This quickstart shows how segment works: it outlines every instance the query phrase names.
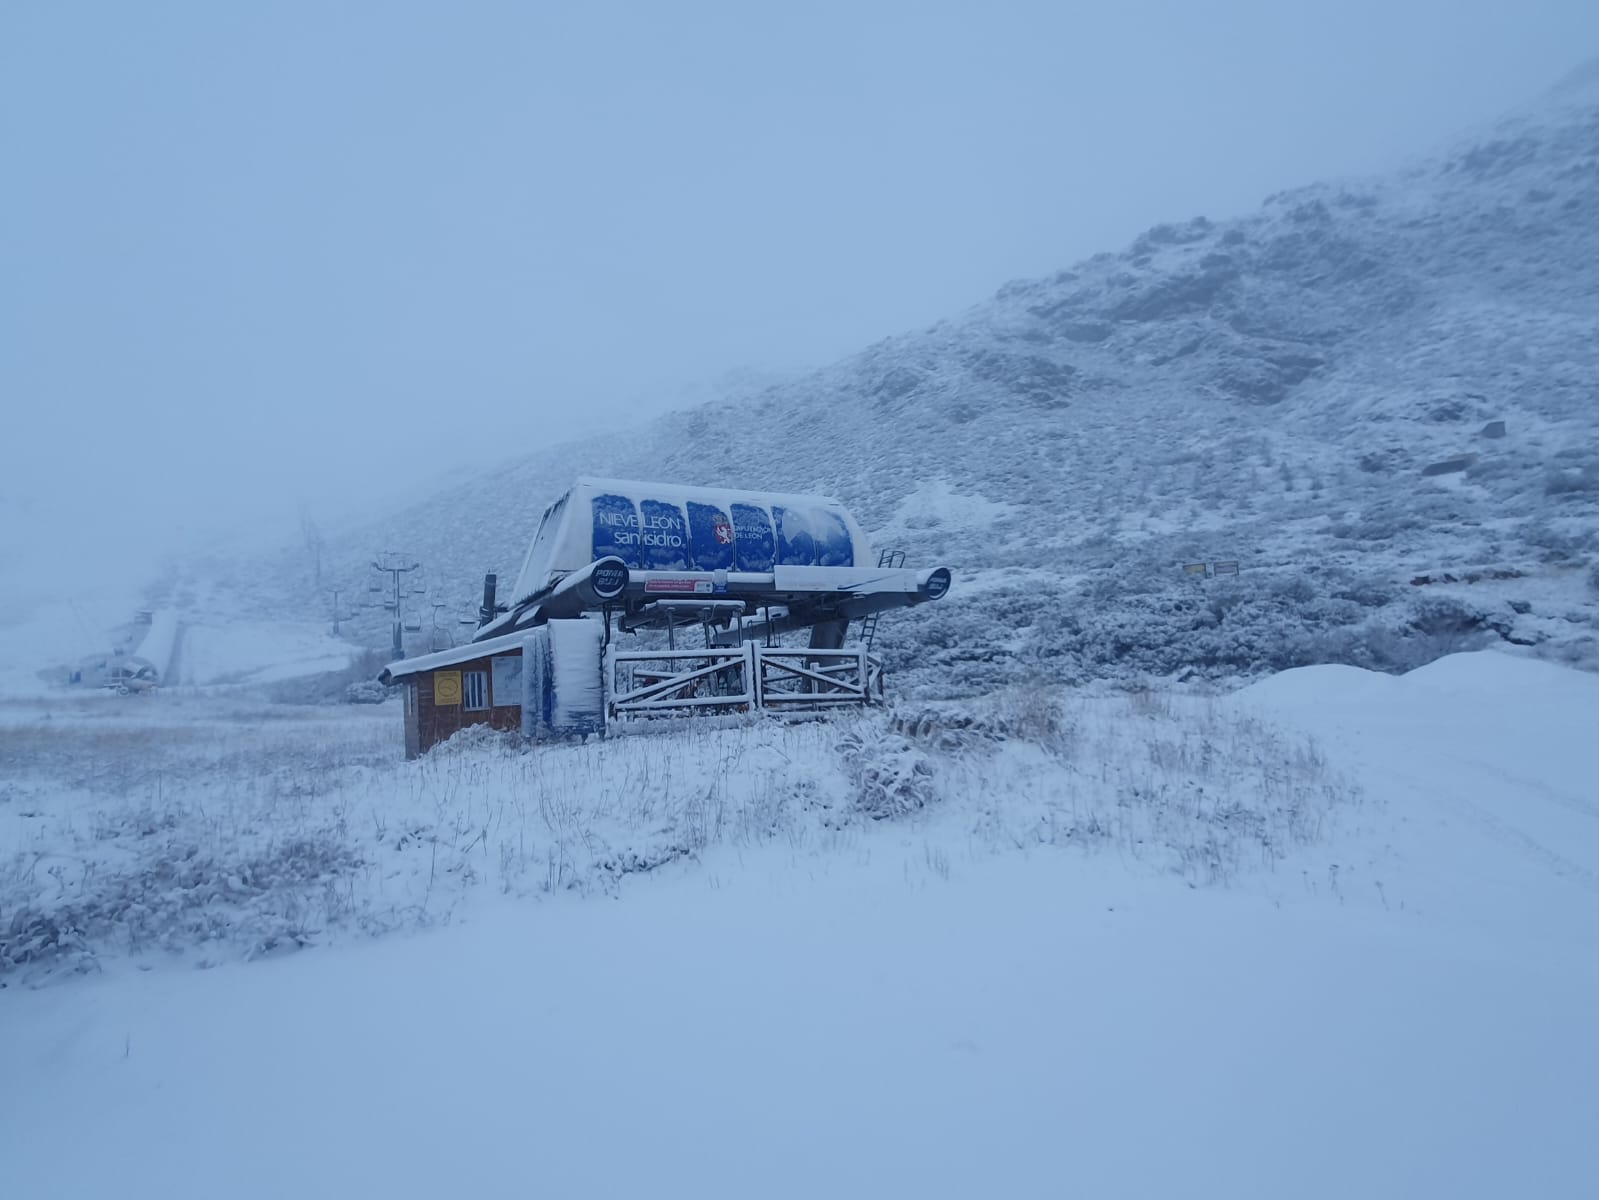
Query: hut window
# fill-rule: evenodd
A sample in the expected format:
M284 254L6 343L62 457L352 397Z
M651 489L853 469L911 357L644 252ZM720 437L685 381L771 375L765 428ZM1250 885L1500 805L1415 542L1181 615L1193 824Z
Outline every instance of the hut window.
M468 671L463 673L464 710L483 710L488 708L488 696L487 673L483 671Z

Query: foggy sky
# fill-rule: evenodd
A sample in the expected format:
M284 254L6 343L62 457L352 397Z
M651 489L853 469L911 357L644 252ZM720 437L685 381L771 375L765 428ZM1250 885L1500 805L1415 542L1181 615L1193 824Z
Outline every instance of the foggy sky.
M289 533L303 502L330 525L347 502L387 502L424 470L506 457L549 440L632 421L681 401L682 388L744 365L786 371L817 365L980 302L1007 279L1044 274L1165 220L1244 213L1272 191L1336 175L1383 170L1536 94L1599 50L1599 7L1590 0L1168 3L446 4L195 3L9 4L0 9L0 386L8 457L0 488L0 590L27 592L47 542L74 564L113 545L124 558L220 527L251 540Z

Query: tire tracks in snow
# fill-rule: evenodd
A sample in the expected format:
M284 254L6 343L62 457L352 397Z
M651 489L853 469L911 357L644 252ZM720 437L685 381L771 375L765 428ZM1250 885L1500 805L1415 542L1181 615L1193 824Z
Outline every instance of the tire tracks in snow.
M1467 797L1463 789L1443 779L1423 779L1390 770L1386 773L1390 779L1402 783L1449 814L1462 817L1497 844L1516 851L1523 857L1539 863L1551 872L1599 897L1599 873L1551 849L1522 829ZM1523 787L1542 788L1547 787L1489 767L1508 781ZM1472 761L1468 765L1478 767L1486 765Z
M1505 782L1538 794L1551 803L1574 814L1599 821L1599 806L1572 795L1534 778L1523 776L1479 759L1466 760L1467 765L1495 776Z

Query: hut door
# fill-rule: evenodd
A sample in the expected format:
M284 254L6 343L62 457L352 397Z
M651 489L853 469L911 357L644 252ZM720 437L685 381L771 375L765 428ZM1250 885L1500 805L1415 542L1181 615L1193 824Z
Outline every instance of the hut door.
M405 752L407 759L414 759L420 755L420 746L418 686L414 681L406 684L403 690L404 698L404 730Z

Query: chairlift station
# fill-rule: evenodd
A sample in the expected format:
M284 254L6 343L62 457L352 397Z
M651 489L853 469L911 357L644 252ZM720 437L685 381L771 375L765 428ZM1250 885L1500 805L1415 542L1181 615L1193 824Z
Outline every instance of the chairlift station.
M948 568L906 569L903 552L873 553L858 522L830 498L583 478L544 511L514 585L502 603L495 574L486 576L479 625L470 644L389 664L379 681L404 688L405 744L411 758L472 724L519 731L533 741L609 733L642 721L767 710L812 710L872 702L882 697L882 664L871 652L872 635L883 611L940 599L952 580ZM783 647L783 634L809 631L804 647ZM655 648L636 648L616 635L641 633ZM858 637L846 648L852 623Z

